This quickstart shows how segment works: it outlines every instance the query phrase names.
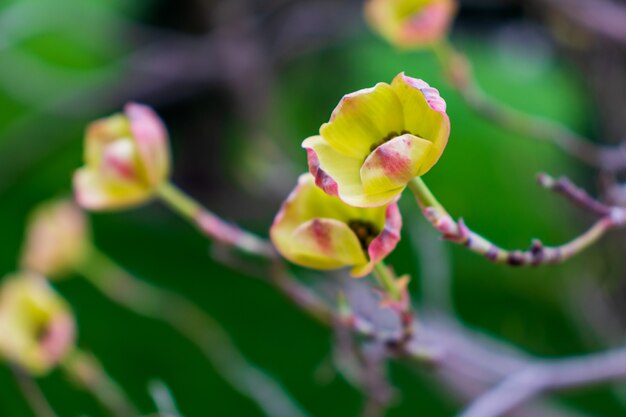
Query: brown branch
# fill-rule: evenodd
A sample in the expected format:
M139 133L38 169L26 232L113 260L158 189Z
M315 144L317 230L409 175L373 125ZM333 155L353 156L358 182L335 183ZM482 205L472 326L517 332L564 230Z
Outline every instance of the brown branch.
M556 246L545 246L540 240L534 240L529 250L506 250L496 245L470 229L462 219L455 220L436 199L420 178L416 178L409 185L422 209L424 216L442 235L447 240L461 245L495 263L507 264L511 266L534 266L547 264L560 263L580 253L601 238L609 230L626 227L626 209L618 207L608 207L593 199L580 189L576 187L568 180L562 179L557 181L544 174L540 178L543 185L597 214L602 213L602 217L598 220L586 231L572 240L564 244Z
M12 367L12 370L17 383L26 401L27 401L33 412L38 417L58 417L38 385L36 381L32 379L32 377L19 368Z
M626 348L622 348L611 351L576 358L532 363L505 379L494 388L473 402L459 417L495 417L502 416L522 404L543 393L626 379Z

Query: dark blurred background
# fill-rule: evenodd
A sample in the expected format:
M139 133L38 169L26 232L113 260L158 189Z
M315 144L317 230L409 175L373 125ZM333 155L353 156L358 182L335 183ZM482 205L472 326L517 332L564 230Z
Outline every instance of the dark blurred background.
M460 216L474 229L506 247L527 247L532 237L541 237L548 245L563 242L581 232L592 219L535 185L537 172L569 176L584 187L601 193L602 177L545 143L514 135L476 117L446 84L431 52L399 52L372 33L364 24L361 1L315 0L198 0L194 1L120 0L1 0L0 11L0 273L16 270L28 211L39 202L71 193L71 172L82 163L82 132L87 122L119 110L131 99L154 106L169 127L174 159L174 182L219 214L265 235L281 202L307 165L300 141L317 132L343 94L386 81L402 71L438 87L448 104L453 133L441 162L424 178L453 215ZM406 226L401 244L389 260L399 273L412 274L411 291L416 301L457 315L464 323L539 356L557 357L597 350L623 340L624 242L616 233L565 265L516 270L491 264L464 249L441 242L422 219L408 194L402 202ZM333 337L263 282L233 271L212 259L205 238L157 203L133 211L91 215L96 245L139 277L181 292L223 323L247 357L278 379L312 416L340 417L360 414L362 396L341 377L321 372L330 356ZM488 93L514 107L557 120L598 141L616 143L626 131L626 41L618 31L605 33L574 12L593 0L463 0L452 41L471 58L479 82ZM262 416L261 410L227 385L195 347L164 324L139 317L108 301L79 277L58 282L57 288L73 304L80 325L80 346L92 351L146 413L153 408L147 389L149 381L160 379L168 385L186 417L229 416ZM389 416L451 416L460 405L429 377L394 364L391 375L400 397ZM40 381L59 416L106 416L90 396L74 388L59 371ZM559 398L587 416L624 416L624 398L613 390L597 388L568 394ZM0 367L0 416L27 417L32 415L16 388L8 368Z

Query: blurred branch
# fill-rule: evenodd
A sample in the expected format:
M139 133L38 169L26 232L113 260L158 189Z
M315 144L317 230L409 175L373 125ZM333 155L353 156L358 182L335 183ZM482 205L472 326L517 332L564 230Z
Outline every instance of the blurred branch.
M140 415L135 407L129 400L121 387L107 373L95 356L78 350L71 353L61 364L62 369L78 384L83 388L89 390L100 403L106 408L116 417L135 417Z
M148 388L151 396L157 408L159 415L165 417L165 416L172 417L183 417L178 408L175 400L169 388L161 381L155 381L151 381Z
M602 216L592 227L574 239L560 246L544 246L540 240L534 240L530 249L525 251L520 250L510 251L497 246L468 228L462 219L455 221L427 187L421 178L417 177L410 182L409 186L413 192L426 218L442 235L445 239L461 245L495 263L507 264L511 266L534 266L562 262L578 254L596 242L609 230L626 227L626 208L604 206L567 180L563 179L557 181L544 174L540 177L540 181L543 186L565 196L576 204Z
M236 390L252 400L270 417L306 417L307 415L275 380L264 372L249 363L217 321L195 305L180 295L141 281L129 274L98 250L92 249L79 271L110 299L139 314L166 322L196 345L219 373Z
M272 71L303 53L322 47L349 30L345 22L349 16L354 16L355 4L318 2L311 4L296 2L286 8L286 1L278 1L264 14L278 24L279 42L267 38L269 19L229 19L201 35L191 35L149 26L97 9L87 11L84 19L80 16L71 21L83 25L95 24L110 25L108 37L117 36L131 39L131 51L120 59L107 63L104 71L111 70L114 75L102 85L87 82L57 96L44 98L40 94L30 95L35 113L24 116L3 131L0 156L0 193L21 177L25 175L46 157L77 137L62 134L58 127L60 120L69 121L95 117L118 108L125 101L134 100L158 106L179 102L207 91L216 86L227 88L235 97L243 120L255 119L253 113L267 107L265 102L272 79ZM30 4L17 2L15 16L27 16L34 13L45 22L57 21L48 17L59 13L38 13ZM307 16L315 16L315 21L324 24L306 25L299 23ZM21 28L11 24L6 31L15 31L16 38L23 36ZM26 137L31 144L26 152L22 148ZM38 71L32 82L41 80L42 71ZM13 64L10 59L3 63L4 70ZM22 18L15 20L7 15L8 20L19 22L29 21ZM48 79L46 85L59 84L53 79ZM48 126L44 136L40 131L42 125ZM280 19L272 14L279 10Z
M556 8L562 14L574 22L579 26L604 37L620 43L626 45L626 7L618 2L609 0L539 0L544 4Z
M467 401L479 397L495 384L541 359L536 359L505 343L468 328L446 316L422 314L421 339L441 348L441 357L433 366L434 375L438 378L447 394L456 393L462 400ZM526 404L506 415L512 417L586 417L587 415L548 400L541 400Z
M57 415L44 395L37 383L32 377L20 369L12 366L12 371L19 387L25 399L28 403L36 417L58 417Z
M390 312L398 329L388 329L380 328L373 322L380 318L377 313L368 319L351 310L347 313L337 312L306 287L287 273L285 266L280 259L274 259L272 263L273 282L282 293L312 316L327 325L339 324L362 336L364 340L382 348L374 362L366 363L368 372L360 372L361 366L349 366L347 375L353 375L356 383L360 386L369 400L365 412L374 415L382 415L388 404L388 400L381 401L378 397L381 385L381 358L395 358L421 364L425 362L432 364L436 371L448 385L453 386L461 379L467 380L471 387L486 386L493 384L535 362L512 349L455 327L451 333L449 323L429 319L425 316L421 316L419 331L407 333L411 338L405 340L407 334L404 329L405 319L397 309L380 307L380 299L366 302L378 312ZM579 415L548 404L533 407L532 412L519 413L520 417L535 416L534 411L540 409L543 417L570 417ZM351 341L341 329L343 346L350 346ZM349 356L349 363L354 363L354 358ZM455 375L451 379L443 375Z
M626 379L626 347L612 351L575 358L531 363L505 379L494 388L474 401L459 417L496 417L504 415L511 410L538 395L548 392Z
M605 170L614 171L626 169L626 143L613 147L595 144L589 139L579 134L562 124L536 115L531 115L515 109L489 96L481 89L473 75L471 65L467 57L458 51L448 41L438 45L434 50L439 62L451 85L461 96L471 109L486 119L502 127L518 134L538 140L552 143L570 155L591 166Z

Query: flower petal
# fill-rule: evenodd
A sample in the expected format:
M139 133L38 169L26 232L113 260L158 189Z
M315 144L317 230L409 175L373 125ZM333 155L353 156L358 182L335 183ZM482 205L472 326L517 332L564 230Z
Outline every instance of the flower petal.
M400 133L403 128L402 108L394 91L389 84L379 83L375 87L358 91L344 96L333 112L329 122L320 127L320 133L336 151L346 156L362 159L371 152L371 147L382 141L392 132Z
M137 145L138 150L148 183L152 185L157 185L169 175L170 164L169 155L167 130L159 117L150 107L134 103L130 103L125 106L125 113L130 122L130 128Z
M318 269L333 269L345 266L366 263L367 259L355 234L345 223L335 219L316 218L302 224L294 230L290 250L283 253L290 260L301 265Z
M367 158L360 171L364 191L368 194L375 194L402 189L418 172L424 161L428 156L433 145L428 141L406 133L389 141L380 146Z
M74 173L74 186L76 201L82 208L93 210L109 210L127 208L141 204L151 198L152 192L153 191L131 181L122 181L104 178L98 173L88 168L81 168Z
M446 110L446 103L440 96L438 90L429 86L426 82L405 75L401 73L393 79L392 86L403 105L406 130L414 135L427 140L433 143L430 153L421 166L417 175L424 175L437 162L446 146L450 132L450 122Z
M337 196L345 203L355 207L378 207L393 201L401 190L395 190L371 195L364 192L360 174L362 160L346 156L336 151L322 136L314 136L305 140L302 145L307 150L310 173L314 175L316 184L328 194L333 196Z
M455 14L456 6L452 1L446 0L441 1L435 1L430 4L426 5L418 12L407 19L400 25L397 39L398 45L406 47L422 47L425 45L432 44L443 38L446 34L451 24Z
M366 17L371 26L380 33L383 37L396 46L403 48L420 48L435 43L445 35L451 23L456 11L456 4L454 0L368 0L365 9Z
M122 114L116 114L109 117L97 120L89 125L87 129L85 141L85 160L88 165L93 168L99 168L102 162L104 148L110 143L121 138L131 138L131 133L128 118Z
M350 265L364 265L368 263L368 256L356 234L348 225L352 222L368 224L378 233L386 228L387 207L367 208L358 208L349 206L337 198L328 195L315 185L313 175L305 174L299 177L298 184L283 205L277 215L270 231L272 241L280 253L293 262L301 265L319 269L330 269Z
M394 250L401 238L400 233L402 226L402 218L397 204L393 203L386 207L384 229L371 243L368 248L369 262L365 264L357 265L351 271L352 276L357 277L362 277L370 273L373 269L375 264L382 260Z

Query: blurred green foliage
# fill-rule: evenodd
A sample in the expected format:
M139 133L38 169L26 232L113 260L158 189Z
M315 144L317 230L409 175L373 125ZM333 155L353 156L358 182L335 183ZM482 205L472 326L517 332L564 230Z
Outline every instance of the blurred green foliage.
M280 145L302 171L306 169L305 155L299 148L302 139L316 132L343 94L393 78L400 70L424 79L442 91L452 122L452 137L441 162L424 178L453 215L463 216L471 227L506 247L526 247L532 237L541 237L550 245L573 237L587 223L568 204L535 186L534 176L541 171L583 179L586 172L550 145L514 136L476 117L445 84L430 53L400 53L364 31L343 42L298 58L280 72L268 123L272 137L285 138ZM2 3L0 15L0 272L16 270L26 214L37 202L70 192L71 173L81 162L81 135L88 118L54 113L55 104L89 86L112 84L124 74L120 59L129 47L111 34L111 27L126 19L141 19L151 2L65 0L58 2L16 0ZM324 384L315 380L316 371L330 358L331 336L264 283L237 273L210 259L205 240L190 227L156 204L124 213L92 215L96 243L135 275L178 291L205 308L221 322L249 358L280 380L311 415L328 417L358 415L362 398L340 377ZM73 306L80 324L80 346L92 351L146 413L153 409L146 385L155 378L169 385L185 417L260 416L259 410L227 385L194 347L166 325L141 318L111 303L77 276L56 285ZM458 247L444 245L452 257L453 295L461 320L541 356L559 356L586 351L565 308L568 283L579 266L595 261L594 249L565 265L519 270L494 265ZM584 132L590 127L589 107L576 77L564 63L549 58L539 71L525 77L511 70L517 51L498 48L489 39L465 35L459 42L472 59L478 78L487 91L515 107L554 118ZM429 380L420 380L409 370L393 366L393 378L401 393L402 402L389 414L394 417L421 415L432 417L452 415L457 406ZM40 382L59 416L105 416L90 396L76 389L57 371ZM411 290L419 300L421 292L420 258L407 235L389 261L402 273L412 273ZM0 416L27 417L32 415L19 394L7 369L0 367ZM604 417L624 415L606 392L597 390L567 396L564 400ZM405 218L420 216L408 194L402 202ZM22 7L34 15L10 15L15 7ZM59 19L46 30L40 30L44 21ZM242 137L236 146L249 146Z

